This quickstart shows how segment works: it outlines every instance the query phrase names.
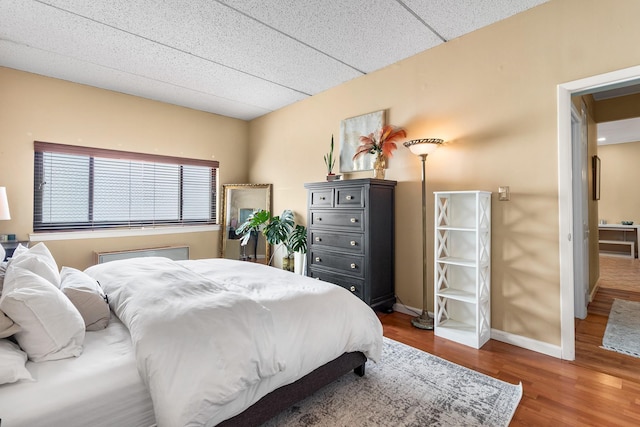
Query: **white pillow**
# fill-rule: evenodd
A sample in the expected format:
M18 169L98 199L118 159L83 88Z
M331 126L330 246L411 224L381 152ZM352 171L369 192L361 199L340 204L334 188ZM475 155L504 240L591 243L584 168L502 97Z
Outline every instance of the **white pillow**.
M33 272L47 280L57 287L60 288L60 277L58 267L55 260L45 244L41 242L28 249L18 247L12 257L10 264L16 267L20 267Z
M0 300L0 308L14 321L21 327L21 331L15 334L15 338L31 360L38 362L48 360L56 360L81 355L85 332L85 328L83 319L78 311L69 300L59 289L48 281L34 273L18 266L11 262L7 269L3 294Z
M27 360L27 356L17 345L10 341L3 338L0 342L0 384L12 383L21 380L29 380L33 381L33 378L25 366Z
M0 263L0 295L2 294L4 279L6 272L6 268L8 263L5 261L1 262Z
M96 280L92 278L82 271L69 267L63 266L60 273L61 279L61 290L70 300L80 313L84 321L86 330L92 331L99 330L106 328L109 322L110 316L110 310L104 292Z
M20 242L12 254L12 258L17 256L28 251L28 247L23 245Z
M7 316L0 309L0 338L6 338L14 334L19 331L20 331L20 327L11 319Z

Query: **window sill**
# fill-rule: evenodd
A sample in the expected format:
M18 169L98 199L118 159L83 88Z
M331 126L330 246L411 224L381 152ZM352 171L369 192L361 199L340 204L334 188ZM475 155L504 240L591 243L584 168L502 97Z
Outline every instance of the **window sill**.
M179 234L199 232L216 231L220 230L220 225L197 225L193 226L160 227L154 228L124 229L101 230L89 231L59 232L29 233L29 241L36 242L46 241L67 240L90 239L141 236L172 234Z

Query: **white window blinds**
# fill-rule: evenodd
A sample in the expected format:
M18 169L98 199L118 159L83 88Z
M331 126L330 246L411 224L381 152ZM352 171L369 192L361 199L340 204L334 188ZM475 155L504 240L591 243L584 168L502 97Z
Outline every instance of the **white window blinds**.
M34 142L34 231L63 231L111 228L136 228L150 226L215 223L216 182L218 162L90 148L40 142Z

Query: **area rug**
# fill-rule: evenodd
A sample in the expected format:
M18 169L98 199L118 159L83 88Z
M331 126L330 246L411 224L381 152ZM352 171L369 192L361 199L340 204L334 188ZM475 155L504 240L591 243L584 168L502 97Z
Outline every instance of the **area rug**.
M640 302L620 300L621 299L614 299L603 338L603 348L636 357L640 357Z
M354 374L348 374L285 411L264 425L269 427L328 426L486 426L508 426L522 396L522 385L512 385L458 365L395 341L385 338L381 363L375 364L367 361L365 377L359 377Z

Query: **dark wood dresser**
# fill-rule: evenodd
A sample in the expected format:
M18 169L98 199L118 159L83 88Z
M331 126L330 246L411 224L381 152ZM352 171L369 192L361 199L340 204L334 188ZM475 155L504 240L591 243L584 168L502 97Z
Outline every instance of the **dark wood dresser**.
M308 183L304 185L308 192L308 275L329 282L337 284L351 291L374 309L384 311L391 311L395 300L394 280L395 274L395 224L394 219L395 191L396 181L373 179L355 179L326 182Z

